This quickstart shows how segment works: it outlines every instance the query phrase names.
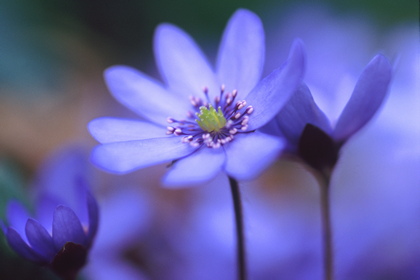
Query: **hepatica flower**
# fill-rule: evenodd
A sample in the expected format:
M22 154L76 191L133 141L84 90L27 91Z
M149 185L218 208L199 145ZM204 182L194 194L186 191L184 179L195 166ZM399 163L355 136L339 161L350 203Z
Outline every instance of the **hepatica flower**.
M250 179L256 176L275 159L284 146L284 140L255 131L273 118L301 82L304 66L304 59L301 44L298 40L293 45L288 59L282 66L260 81L264 58L264 34L261 21L255 14L246 10L238 10L231 18L225 30L214 70L194 41L180 29L170 24L162 24L156 29L154 49L158 68L165 82L165 85L132 68L125 66L115 66L106 70L105 79L112 94L120 102L146 119L148 121L119 119L106 117L93 120L89 125L89 131L101 144L92 153L92 161L100 167L114 173L125 173L141 168L165 162L174 162L163 180L167 184L194 183L211 179L220 171L225 171L227 175L236 179Z
M72 190L60 190L68 201L54 195L45 188L39 194L39 200L36 206L36 214L33 218L21 203L12 200L8 205L7 216L8 227L2 227L10 247L21 256L40 265L49 267L58 275L64 279L75 279L79 270L86 264L88 250L91 246L98 227L98 209L96 201L82 180L72 180ZM64 179L68 177L57 174L49 174L56 179ZM68 185L67 181L55 186L56 189ZM74 194L78 201L70 201L70 193ZM70 209L69 205L75 206Z
M376 55L366 67L360 76L357 82L350 98L334 126L332 126L330 121L315 103L310 91L307 86L303 84L290 99L275 118L267 125L273 134L276 134L286 138L288 142L288 150L293 153L298 155L309 165L322 173L329 172L335 165L338 159L338 153L344 143L361 129L368 123L378 110L386 97L391 78L391 66L387 59L381 55Z

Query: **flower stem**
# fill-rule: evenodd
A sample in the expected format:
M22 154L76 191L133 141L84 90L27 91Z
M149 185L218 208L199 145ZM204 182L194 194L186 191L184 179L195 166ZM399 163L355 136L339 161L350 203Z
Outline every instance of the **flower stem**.
M231 188L235 217L236 230L237 242L237 250L238 272L238 280L246 280L246 254L245 249L244 230L243 215L241 199L238 183L235 179L229 177L230 188Z
M322 231L323 247L323 256L324 278L326 280L334 280L334 258L332 244L332 232L331 223L330 200L330 176L323 173L322 179L319 180L320 184L321 208Z

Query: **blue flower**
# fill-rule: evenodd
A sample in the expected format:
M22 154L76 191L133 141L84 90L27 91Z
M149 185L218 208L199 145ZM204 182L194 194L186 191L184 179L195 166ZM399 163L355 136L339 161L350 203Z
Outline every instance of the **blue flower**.
M224 33L220 47L215 70L211 67L204 55L192 39L180 29L170 24L162 24L156 29L154 50L158 67L167 85L165 85L136 70L126 66L114 66L105 71L105 79L112 94L121 103L149 121L143 121L111 118L107 117L96 119L89 123L89 131L101 144L93 150L92 161L98 166L108 171L121 174L160 163L174 162L164 179L165 184L177 184L194 183L209 180L221 171L238 180L254 178L275 159L284 146L284 140L255 131L272 119L289 98L301 81L304 69L304 59L300 41L295 42L285 64L260 81L264 58L264 33L261 21L255 14L246 10L238 10L231 18Z
M21 256L40 265L48 266L60 276L66 279L73 279L86 262L88 250L90 249L98 227L98 209L96 201L88 189L83 177L70 172L79 169L80 165L76 155L70 153L71 158L64 159L69 156L67 152L53 158L40 173L36 187L39 187L38 200L36 207L36 214L33 219L22 204L16 201L9 202L7 209L7 218L8 226L3 226L3 230L10 247ZM52 191L52 183L56 183L54 188L56 193Z
M312 167L321 172L329 172L335 165L338 159L338 153L344 143L366 125L372 118L378 110L386 97L391 79L392 70L389 62L384 56L379 54L373 58L363 71L358 80L351 96L334 126L326 116L319 108L315 102L308 87L303 83L295 93L272 121L265 126L263 130L287 139L287 150L293 154L297 155Z

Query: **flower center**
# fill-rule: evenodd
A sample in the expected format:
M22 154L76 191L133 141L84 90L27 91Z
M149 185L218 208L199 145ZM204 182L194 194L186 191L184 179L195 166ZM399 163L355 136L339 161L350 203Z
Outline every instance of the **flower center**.
M173 126L168 126L167 134L172 134L176 136L183 136L182 141L196 147L204 145L211 148L218 148L233 140L235 134L247 132L249 117L253 111L253 106L246 106L245 100L235 102L237 95L237 91L225 92L223 85L220 94L214 98L213 102L210 101L207 87L203 90L206 100L196 97L190 97L190 101L194 110L187 112L187 118L183 120L176 120L168 117L167 121Z
M209 103L209 108L202 106L200 108L200 113L196 113L196 114L198 118L196 121L201 128L205 131L210 132L218 132L225 126L226 122L226 120L224 116L220 106L218 107L218 111L216 111L214 107L210 104Z

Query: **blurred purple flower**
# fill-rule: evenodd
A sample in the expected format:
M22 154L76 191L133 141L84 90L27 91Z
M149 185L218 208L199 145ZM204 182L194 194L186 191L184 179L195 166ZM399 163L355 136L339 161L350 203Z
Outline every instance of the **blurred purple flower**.
M127 259L127 251L135 250L136 245L150 228L152 214L154 209L150 197L141 192L132 189L132 188L125 187L123 188L114 189L99 201L101 208L101 220L95 242L91 250L89 263L81 273L91 280L110 280L114 279L125 280L134 280L148 279L140 268Z
M48 266L60 276L66 279L74 279L80 269L85 265L88 252L91 246L98 227L98 207L95 199L90 192L83 174L77 172L81 167L78 157L74 155L73 150L57 154L45 164L39 175L37 185L38 189L38 200L36 206L36 214L33 219L22 204L16 201L12 201L8 204L7 213L8 226L3 226L3 230L10 246L21 256L38 264Z
M310 91L306 85L302 84L299 88L277 115L265 128L272 133L286 138L288 142L288 149L291 153L299 155L304 161L317 170L323 172L334 167L338 158L338 153L342 145L351 137L366 125L379 109L383 102L387 94L391 78L391 66L387 59L381 55L376 55L366 67L359 78L351 96L333 128L331 122L315 103Z
M274 117L295 90L301 81L304 69L304 58L301 43L298 41L293 44L289 57L285 64L260 81L264 60L264 33L261 21L255 14L246 10L238 10L229 21L223 36L215 70L210 65L202 52L192 39L180 29L170 24L163 24L158 27L155 36L155 53L158 67L166 82L166 86L144 74L126 66L114 66L105 71L105 78L111 92L119 102L151 121L147 122L112 118L100 118L92 121L89 125L89 132L102 144L93 150L92 159L95 164L111 172L124 173L156 164L171 161L175 162L164 179L165 184L195 183L211 179L219 172L223 170L230 176L240 180L254 178L275 159L284 146L284 140L255 131Z

